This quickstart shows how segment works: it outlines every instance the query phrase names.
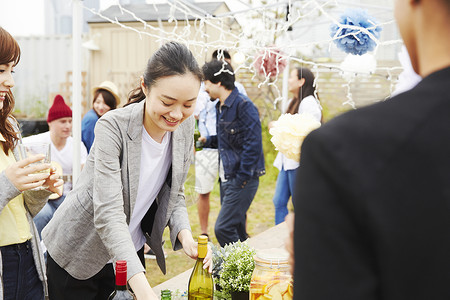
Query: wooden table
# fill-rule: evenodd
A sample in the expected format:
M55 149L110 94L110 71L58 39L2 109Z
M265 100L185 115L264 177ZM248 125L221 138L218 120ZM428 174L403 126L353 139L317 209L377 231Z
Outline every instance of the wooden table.
M288 231L287 226L285 222L271 228L247 240L248 243L257 250L267 249L274 248L284 248L284 242L288 235ZM160 295L160 291L165 289L185 291L187 290L188 283L192 268L152 288L156 294L156 295Z

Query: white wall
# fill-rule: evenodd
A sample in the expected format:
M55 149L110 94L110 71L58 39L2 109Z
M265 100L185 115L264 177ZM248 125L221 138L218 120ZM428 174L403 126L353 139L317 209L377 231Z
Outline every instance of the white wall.
M14 80L16 84L13 90L16 101L16 110L29 114L36 114L35 110L41 109L45 112L48 108L48 104L53 94L60 92L61 83L65 83L67 76L67 72L72 71L72 39L71 35L60 35L56 36L42 36L20 37L16 37L21 49L21 59L15 70ZM87 70L87 50L83 48L82 53L83 60L82 71ZM70 99L65 100L70 102Z

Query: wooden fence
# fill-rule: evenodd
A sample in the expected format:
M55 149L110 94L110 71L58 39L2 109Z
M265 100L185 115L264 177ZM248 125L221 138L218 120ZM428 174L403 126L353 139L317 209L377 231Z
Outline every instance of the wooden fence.
M315 74L317 78L316 82L318 90L318 94L323 108L324 120L326 121L347 110L353 109L351 103L354 103L355 108L365 106L376 102L385 100L392 92L398 79L399 70L390 74L386 71L378 71L372 75L357 75L350 83L344 79L340 72L335 69L319 68ZM280 111L274 108L273 101L278 96L274 87L270 88L265 84L258 88L258 86L262 79L247 71L240 70L237 74L237 80L244 85L250 99L257 105L262 119L272 120L278 118ZM277 79L277 86L281 94L282 86L282 78ZM394 62L386 62L382 65L388 67L393 66Z

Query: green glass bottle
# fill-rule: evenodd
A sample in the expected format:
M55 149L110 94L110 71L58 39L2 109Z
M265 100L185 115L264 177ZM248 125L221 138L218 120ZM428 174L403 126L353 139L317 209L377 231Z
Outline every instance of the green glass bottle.
M192 273L189 280L188 289L188 300L196 300L213 299L213 294L214 290L213 279L211 273L209 273L207 269L203 269L203 261L207 253L207 249L208 237L204 235L200 235L198 238L198 257Z
M197 139L201 136L198 126L198 120L195 120L194 138L195 150L197 151L201 151L203 147L203 143Z
M171 300L171 294L172 294L170 290L166 289L167 290L161 290L161 300Z

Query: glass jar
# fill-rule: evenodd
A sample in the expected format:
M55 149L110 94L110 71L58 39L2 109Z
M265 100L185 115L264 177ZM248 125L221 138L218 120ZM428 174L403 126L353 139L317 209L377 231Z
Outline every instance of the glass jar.
M277 248L273 249L268 249L257 251L255 258L255 268L252 275L250 286L250 300L291 300L293 296L293 280L289 271L288 254L284 249Z

